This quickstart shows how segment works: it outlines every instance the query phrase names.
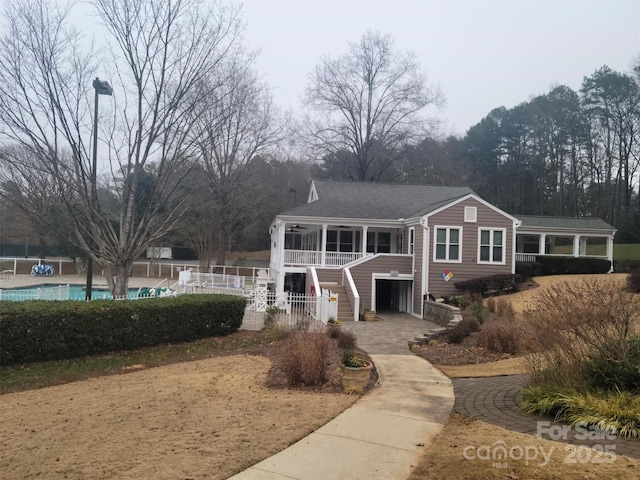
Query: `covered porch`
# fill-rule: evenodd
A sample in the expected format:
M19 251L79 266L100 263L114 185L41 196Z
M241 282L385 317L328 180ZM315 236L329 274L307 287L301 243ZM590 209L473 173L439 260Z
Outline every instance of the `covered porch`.
M532 262L540 255L599 258L613 262L613 242L615 234L615 229L601 220L589 217L578 218L546 217L518 216L522 222L516 232L516 244L515 261Z
M285 221L277 226L277 234L279 239L276 243L283 246L282 250L276 253L282 255L280 264L286 267L307 266L326 268L339 268L365 257L381 253L403 253L403 225L357 225L325 223L321 224L290 222Z

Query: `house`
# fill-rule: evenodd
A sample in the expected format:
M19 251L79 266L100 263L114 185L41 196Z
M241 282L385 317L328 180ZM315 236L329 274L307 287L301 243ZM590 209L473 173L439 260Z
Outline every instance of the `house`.
M323 287L339 294L342 319L358 320L359 311L365 309L379 310L390 309L422 316L425 295L438 296L457 293L453 283L483 276L515 272L515 260L532 260L537 253L586 256L595 248L600 256L611 260L614 229L599 219L567 219L548 217L513 216L482 199L468 187L435 186L314 180L311 185L307 203L277 215L270 228L271 240L270 274L278 293L288 291L315 295Z

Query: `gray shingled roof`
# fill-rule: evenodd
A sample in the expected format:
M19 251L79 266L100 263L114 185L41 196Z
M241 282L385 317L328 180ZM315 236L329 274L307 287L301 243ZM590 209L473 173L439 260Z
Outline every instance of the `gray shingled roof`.
M432 186L380 183L325 181L314 181L318 196L318 200L294 208L283 213L288 216L313 217L357 218L368 219L395 220L402 218L411 218L423 215L440 207L454 200L474 192L467 187Z
M613 227L597 217L565 217L543 216L513 215L522 222L519 228L521 229L525 228L562 229L589 230L593 230L614 231Z

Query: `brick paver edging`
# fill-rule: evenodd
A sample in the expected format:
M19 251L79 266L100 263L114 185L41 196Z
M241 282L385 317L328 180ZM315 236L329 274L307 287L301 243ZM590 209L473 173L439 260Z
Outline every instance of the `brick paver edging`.
M454 410L458 413L510 430L535 436L538 432L538 422L549 422L549 427L556 426L553 432L560 432L562 427L567 427L567 423L554 421L551 417L542 417L529 414L520 409L519 405L522 399L520 392L526 381L526 375L510 375L506 376L475 378L464 378L452 379L455 396ZM597 439L593 440L585 439L575 440L576 430L571 428L566 438L553 438L570 444L591 446L607 444L616 444L614 453L640 459L640 440L635 438L618 438L614 440ZM541 438L550 439L546 434Z

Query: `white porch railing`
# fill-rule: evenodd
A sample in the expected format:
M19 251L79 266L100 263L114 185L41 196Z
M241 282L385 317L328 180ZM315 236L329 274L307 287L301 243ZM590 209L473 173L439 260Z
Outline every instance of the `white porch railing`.
M515 253L515 260L518 262L534 262L538 256L542 254L532 253ZM607 256L597 255L582 255L578 258L593 258L598 259L609 260ZM573 255L559 254L544 254L544 256L573 257Z
M296 265L305 266L322 266L322 252L318 251L292 250L284 250L284 264L288 266ZM334 266L343 266L361 258L365 255L360 252L325 252L325 266L333 267Z
M326 252L325 262L327 266L342 266L352 262L364 256L363 254L358 252Z
M317 251L291 250L285 250L285 255L284 259L285 265L293 265L316 266L321 265L321 252Z

